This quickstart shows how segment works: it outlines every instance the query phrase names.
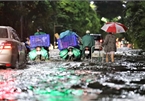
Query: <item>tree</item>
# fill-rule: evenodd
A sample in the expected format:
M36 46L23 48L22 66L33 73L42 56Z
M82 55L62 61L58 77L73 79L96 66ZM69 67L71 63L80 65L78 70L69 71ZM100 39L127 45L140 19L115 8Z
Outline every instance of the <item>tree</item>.
M41 25L44 30L44 31L50 34L50 37L53 37L54 33L53 28L54 30L54 24L61 24L65 30L70 29L76 30L81 36L88 28L91 32L95 33L99 31L100 27L100 19L95 11L91 9L90 4L88 0L83 1L83 3L81 0L77 0L71 1L73 0L67 0L51 1L45 0L47 1L10 1L0 2L0 14L1 14L0 18L1 20L0 21L1 25L8 25L13 27L18 31L16 32L21 33L22 30L23 35L22 39L31 35L35 32L37 27ZM23 25L23 29L19 28ZM18 35L21 36L21 34Z
M143 41L145 38L145 32L144 28L145 24L145 13L144 15L145 9L145 2L143 1L135 1L133 2L131 1L127 3L126 8L125 21L126 25L130 28L129 29L127 33L130 38L130 39L132 42L133 44L134 42L134 47L137 48L145 49L145 43L143 43Z
M97 7L96 11L99 16L100 16L101 20L100 24L101 24L102 27L104 24L104 23L109 22L117 22L124 23L123 21L124 7L121 5L123 5L123 1L94 1L95 5L97 5ZM116 36L120 38L124 36L126 34L116 34ZM106 34L106 32L105 32L100 29L100 34L101 32L104 37Z
M1 25L6 25L14 27L17 31L20 37L20 28L21 20L20 20L23 16L23 23L22 21L23 27L23 31L24 37L21 39L25 39L23 38L31 35L35 32L37 27L40 26L41 26L45 29L50 29L48 23L50 21L51 21L50 17L52 12L53 12L51 8L50 2L36 1L11 1L11 2L6 1L4 2L0 2L0 4L3 6L0 6L1 17L0 15L1 22L0 20Z
M102 17L104 17L110 20L119 16L122 16L123 10L123 5L122 7L123 2L121 1L95 1L95 3L97 6L97 13Z
M95 33L98 32L99 32L100 26L100 19L97 14L90 6L90 4L88 0L82 2L81 0L62 0L59 2L57 2L58 7L58 11L57 18L58 22L65 26L66 29L74 29L81 35L83 35L88 28L91 32Z

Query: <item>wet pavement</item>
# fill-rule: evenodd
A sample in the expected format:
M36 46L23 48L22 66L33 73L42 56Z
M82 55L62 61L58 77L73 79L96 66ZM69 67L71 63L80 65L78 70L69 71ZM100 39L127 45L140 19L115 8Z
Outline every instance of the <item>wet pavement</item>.
M145 93L145 56L141 54L131 55L128 51L127 55L118 55L115 59L115 63L101 63L91 62L90 60L86 60L78 62L74 62L61 60L58 56L58 52L56 49L50 57L53 58L46 62L31 62L30 60L26 67L28 68L16 70L12 69L0 69L0 101L138 101L144 101L145 97L144 95Z

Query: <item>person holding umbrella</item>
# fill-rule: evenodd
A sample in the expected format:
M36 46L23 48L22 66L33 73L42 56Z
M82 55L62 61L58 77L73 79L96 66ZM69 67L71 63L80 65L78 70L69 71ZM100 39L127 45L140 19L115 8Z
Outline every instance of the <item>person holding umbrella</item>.
M111 55L111 62L114 62L114 55L116 51L116 38L114 34L118 33L122 33L126 32L128 28L124 25L120 23L116 22L108 22L104 24L101 29L104 30L104 31L110 33L106 35L103 45L104 46L104 50L106 53L106 62L109 62L109 55Z
M104 48L105 53L106 51L106 62L109 62L109 55L111 58L111 62L114 62L114 55L116 51L116 37L113 33L109 32L105 37L104 42L102 45Z

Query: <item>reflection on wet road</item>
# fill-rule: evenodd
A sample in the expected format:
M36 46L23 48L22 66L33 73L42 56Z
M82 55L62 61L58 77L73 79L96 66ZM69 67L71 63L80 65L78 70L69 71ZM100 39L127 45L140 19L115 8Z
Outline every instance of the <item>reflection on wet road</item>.
M26 69L22 70L2 69L0 71L0 101L37 101L137 101L135 100L142 101L145 99L144 95L145 91L145 73L144 71L145 67L144 56L134 56L136 57L130 56L116 57L116 63L104 63L100 64L94 63L89 62L89 60L80 62L67 62L59 60L60 61L54 61L56 60L45 62L29 63Z

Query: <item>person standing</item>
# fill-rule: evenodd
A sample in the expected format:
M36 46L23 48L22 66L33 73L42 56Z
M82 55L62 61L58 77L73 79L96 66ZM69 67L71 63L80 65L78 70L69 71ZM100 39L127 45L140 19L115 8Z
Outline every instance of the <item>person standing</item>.
M93 36L90 35L90 31L88 30L87 29L86 33L82 38L82 58L84 58L85 54L85 47L89 47L90 53L91 53L91 49L93 45L94 47L95 41L94 39ZM90 54L90 55L91 55L92 54ZM91 59L91 56L90 57Z
M101 45L104 46L104 50L106 53L106 62L109 62L109 56L111 56L111 62L114 62L114 55L116 51L116 38L114 34L115 33L109 33L105 36L104 43Z
M32 49L34 49L30 47L30 41L29 37L27 37L25 42L24 42L27 49L28 54L31 50Z
M121 42L118 37L117 39L116 37L116 47L119 48L121 47Z
M122 38L121 43L121 47L126 47L126 43L127 43L125 39L125 38L126 37Z

